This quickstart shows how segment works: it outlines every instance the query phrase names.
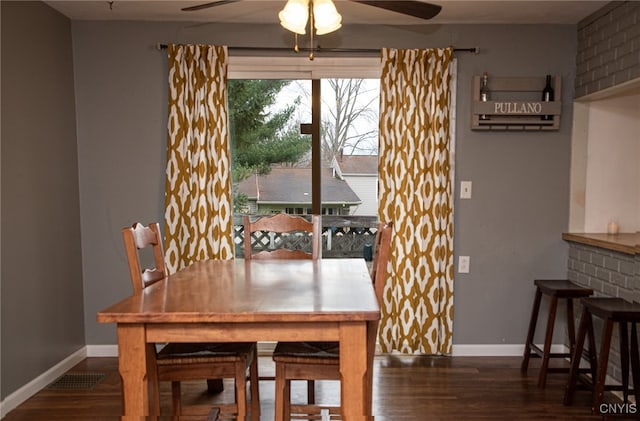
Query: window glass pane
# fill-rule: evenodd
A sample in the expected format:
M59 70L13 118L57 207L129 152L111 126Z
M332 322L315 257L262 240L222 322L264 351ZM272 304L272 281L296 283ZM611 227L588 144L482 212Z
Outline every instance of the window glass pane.
M335 192L335 197L326 199L333 205L323 204L331 208L330 215L348 215L377 216L377 163L378 129L379 79L322 79L321 91L322 95L322 109L321 113L322 125L321 132L323 155L323 164L332 171L323 182L332 184L331 190Z
M237 79L228 82L229 125L234 193L234 213L265 214L286 212L286 208L301 201L305 196L293 182L306 178L304 168L310 161L311 135L300 135L300 124L307 118L305 112L306 106L301 105L310 86L310 81L299 81L264 79L241 80ZM310 201L310 190L308 196Z

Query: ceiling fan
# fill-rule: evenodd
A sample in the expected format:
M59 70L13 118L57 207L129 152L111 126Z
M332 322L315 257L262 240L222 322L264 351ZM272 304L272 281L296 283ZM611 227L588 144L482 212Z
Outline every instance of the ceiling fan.
M441 6L435 4L423 2L418 0L349 0L351 1L411 16L427 20L436 16L441 11ZM188 7L182 8L181 11L196 11L237 2L242 0L219 0L208 2Z
M314 35L322 35L332 32L340 28L342 19L332 0L287 0L285 5L278 15L282 26L295 34L295 42L294 51L298 53L298 34L302 35L306 33L307 22L309 22L309 28L311 49L309 59L313 61L314 55L313 39ZM441 6L417 0L348 0L350 1L427 20L436 16L441 11ZM216 0L180 9L186 12L191 12L238 2L239 0Z

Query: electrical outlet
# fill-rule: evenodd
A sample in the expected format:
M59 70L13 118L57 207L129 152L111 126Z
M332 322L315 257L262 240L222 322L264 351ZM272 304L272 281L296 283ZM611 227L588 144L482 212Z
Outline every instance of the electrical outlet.
M471 199L472 187L472 182L470 181L461 181L461 185L460 198L463 199Z
M469 273L470 269L470 257L468 256L459 256L458 269L458 273Z

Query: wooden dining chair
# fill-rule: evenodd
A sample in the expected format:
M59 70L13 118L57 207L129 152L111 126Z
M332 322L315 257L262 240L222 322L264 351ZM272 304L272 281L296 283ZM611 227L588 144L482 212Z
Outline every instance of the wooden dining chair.
M340 380L339 361L339 342L278 342L273 354L276 370L275 393L275 421L290 421L292 413L297 414L308 414L311 420L316 418L322 409L315 405L315 389L313 380ZM390 252L392 225L388 223L379 223L377 231L371 273L371 277L377 299L381 302L386 277L388 272L387 268ZM291 405L291 380L307 380L307 405ZM340 418L340 407L335 407L327 408L330 413L331 419ZM368 363L369 374L373 368L373 355L376 349L370 349L369 353L371 357ZM377 329L372 329L370 334L376 335ZM371 401L364 404L371 408ZM375 345L375 338L369 342Z
M248 214L243 217L244 235L244 259L248 261L254 259L319 259L321 254L321 216L312 214L310 221L301 216L279 213L274 215L262 216L253 222ZM275 380L274 376L260 376L258 380ZM305 251L308 249L309 237L311 241L311 252ZM309 387L313 390L313 384Z
M313 214L310 221L301 216L280 213L273 215L261 217L253 222L248 215L244 215L244 260L259 259L319 259L321 254L321 217ZM305 251L304 247L308 245L309 234L311 239L311 252ZM307 233L307 236L295 236L300 233ZM280 243L281 247L275 243Z
M177 416L182 414L181 395L181 382L193 380L233 378L235 382L235 403L218 406L223 414L237 413L237 420L245 420L247 415L248 401L246 390L247 376L247 368L249 372L251 400L251 421L259 421L260 415L256 343L169 343L156 352L151 352L155 357L157 377L159 381L170 381L172 385L172 394L173 414ZM164 252L158 223L151 223L147 226L136 223L131 227L127 227L122 230L134 293L139 294L147 287L167 278L167 271L164 260ZM152 256L141 256L141 251L151 248L154 267L144 268L140 257L148 257L150 261ZM158 408L158 396L154 396L155 404Z

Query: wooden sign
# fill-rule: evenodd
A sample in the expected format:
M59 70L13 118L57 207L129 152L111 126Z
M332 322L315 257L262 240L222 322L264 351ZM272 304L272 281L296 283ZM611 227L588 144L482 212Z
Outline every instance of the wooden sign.
M555 100L548 102L537 100L542 94L545 84L545 77L519 78L489 77L490 101L480 101L480 76L474 76L472 85L473 95L471 103L472 123L472 130L558 130L562 106L561 99L561 78L557 76L553 78L555 95Z

